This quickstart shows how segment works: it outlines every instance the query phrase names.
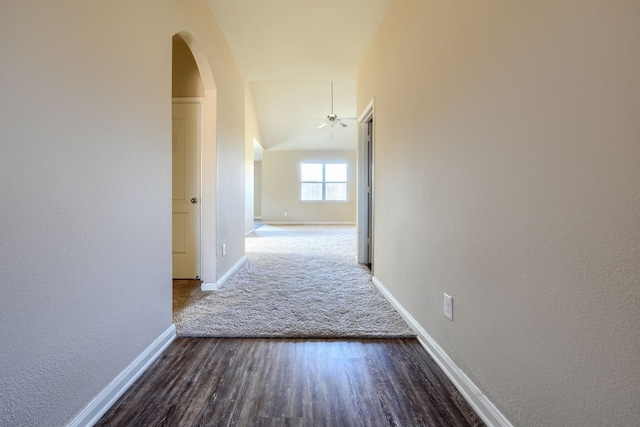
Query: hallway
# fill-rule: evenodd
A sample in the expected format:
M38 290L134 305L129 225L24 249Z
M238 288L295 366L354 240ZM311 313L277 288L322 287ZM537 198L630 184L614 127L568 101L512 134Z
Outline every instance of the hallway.
M440 369L415 339L373 340L235 339L178 338L96 425L103 426L292 426L485 426Z

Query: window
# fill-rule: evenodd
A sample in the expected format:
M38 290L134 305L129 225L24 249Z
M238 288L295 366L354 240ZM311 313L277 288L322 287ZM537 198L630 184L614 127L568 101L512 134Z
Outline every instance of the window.
M347 185L347 163L301 163L301 201L347 201L348 186Z

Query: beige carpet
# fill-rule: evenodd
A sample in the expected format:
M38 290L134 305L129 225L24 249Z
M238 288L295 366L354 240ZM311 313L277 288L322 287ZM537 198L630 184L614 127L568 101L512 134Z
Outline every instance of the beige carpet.
M246 238L247 261L218 291L202 292L193 282L179 281L174 282L174 321L179 336L204 337L341 337L415 337L414 333L372 283L369 270L355 262L355 228L346 226L272 226L264 225Z

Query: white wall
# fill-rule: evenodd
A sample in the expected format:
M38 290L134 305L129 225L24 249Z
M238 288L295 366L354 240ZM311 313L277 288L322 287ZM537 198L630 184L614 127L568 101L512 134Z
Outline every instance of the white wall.
M188 46L180 36L177 35L173 37L172 64L172 97L205 97L204 88L200 74L192 53Z
M260 129L257 120L256 112L252 89L250 84L246 81L245 89L245 160L245 233L254 229L254 206L255 190L254 185L255 181L254 174L254 145L256 141L260 144L261 138Z
M456 2L430 0L401 0L394 2L360 72L358 87L359 113L375 97L375 275L514 425L636 425L640 416L640 138L640 10L636 2L616 0L514 2L501 0ZM443 317L443 291L454 297L454 322Z
M266 150L263 155L262 168L262 209L263 223L355 223L356 201L356 151L272 151ZM346 162L348 167L349 193L349 202L300 202L300 166L301 162ZM288 216L283 216L286 211Z
M262 161L255 161L254 164L254 218L262 218Z
M70 0L33 2L3 2L0 15L0 171L0 277L2 288L0 303L0 425L60 426L67 423L171 325L171 72L172 35L179 31L188 31L198 40L211 65L219 98L217 144L222 167L218 170L220 229L228 240L230 265L243 255L243 241L244 83L206 5L200 0L82 2Z

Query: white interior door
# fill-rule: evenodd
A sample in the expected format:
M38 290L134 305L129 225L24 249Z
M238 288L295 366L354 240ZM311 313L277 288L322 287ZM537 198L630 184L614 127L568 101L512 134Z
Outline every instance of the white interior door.
M172 136L172 179L173 183L172 224L173 278L191 279L199 278L200 230L200 172L199 153L201 130L201 104L196 102L173 102Z

